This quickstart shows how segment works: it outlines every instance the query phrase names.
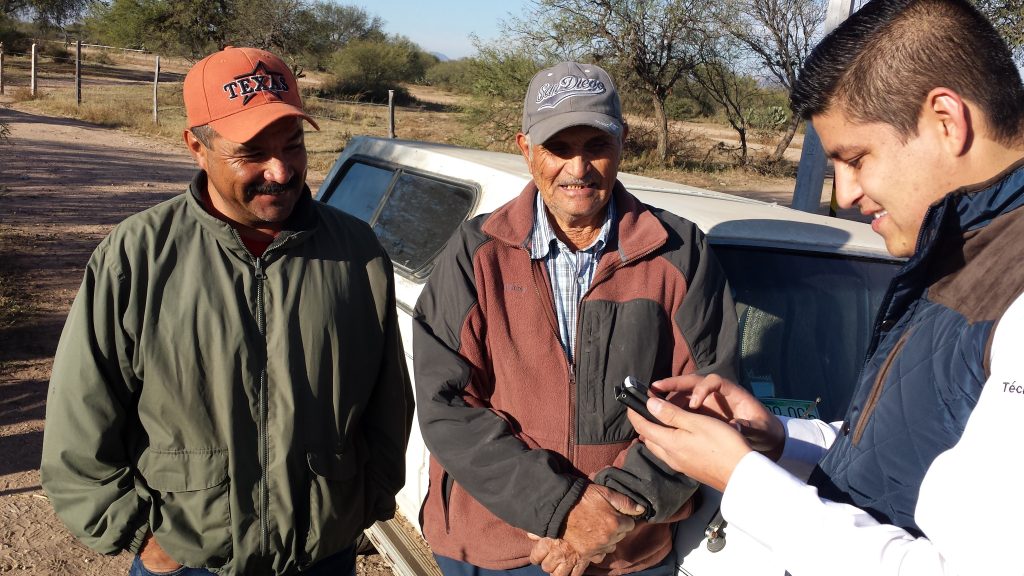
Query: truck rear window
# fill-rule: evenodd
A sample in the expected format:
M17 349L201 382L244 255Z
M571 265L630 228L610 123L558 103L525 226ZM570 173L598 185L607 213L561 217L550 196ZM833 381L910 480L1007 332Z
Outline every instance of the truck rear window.
M476 188L464 183L447 180L397 167L363 161L357 159L344 168L326 190L321 200L369 223L399 272L416 279L423 279L428 275L434 260L449 238L466 218L473 206L476 195Z
M823 254L734 246L715 246L714 250L727 276L736 305L740 328L742 367L741 383L778 415L798 417L811 416L833 421L844 417L866 355L875 317L891 279L900 263Z

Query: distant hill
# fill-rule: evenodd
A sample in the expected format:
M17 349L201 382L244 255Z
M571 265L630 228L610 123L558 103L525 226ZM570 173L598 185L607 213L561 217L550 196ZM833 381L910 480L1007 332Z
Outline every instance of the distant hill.
M436 57L439 61L444 62L452 60L447 56L445 54L438 52L430 52L430 54Z

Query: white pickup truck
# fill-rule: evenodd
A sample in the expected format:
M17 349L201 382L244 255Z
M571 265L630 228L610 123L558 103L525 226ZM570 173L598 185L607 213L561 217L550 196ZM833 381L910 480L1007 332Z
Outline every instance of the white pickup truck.
M841 420L862 364L876 310L899 263L886 252L883 241L866 224L800 212L783 206L620 172L619 181L641 201L688 218L705 232L727 274L741 327L742 383L778 415ZM358 137L351 139L317 192L318 199L369 222L394 263L399 319L409 367L412 374L412 309L445 242L464 220L494 210L518 194L531 177L521 156L421 142ZM711 552L706 540L722 495L704 487L703 505L690 518L677 525L674 550L680 575L781 574L785 572L757 543L724 527L718 534L726 544L719 552ZM398 496L399 514L409 522L379 523L366 532L399 576L439 573L417 530L419 510L427 489L428 453L415 425L406 458L406 484ZM780 515L799 514L798 510L778 509Z

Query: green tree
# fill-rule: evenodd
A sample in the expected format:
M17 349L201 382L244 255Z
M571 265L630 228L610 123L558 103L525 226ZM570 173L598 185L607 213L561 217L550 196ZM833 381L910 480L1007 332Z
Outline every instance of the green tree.
M701 95L711 98L721 107L730 126L737 132L739 144L738 148L740 165L746 165L749 159L747 138L750 127L750 115L760 98L761 92L754 79L739 72L736 64L742 61L742 48L729 34L721 34L718 38L708 44L697 55L698 64L691 72L692 83L687 86L694 91L693 96L697 97L698 86Z
M78 18L91 2L91 0L0 0L0 15L9 16L23 16L44 27L51 27L60 28Z
M159 22L169 16L169 8L166 3L159 0L114 0L108 4L96 3L86 21L86 29L88 34L101 43L128 48L139 48L146 44L147 39L151 38L151 32ZM155 48L156 43L151 40L149 45Z
M280 53L297 71L304 65L323 69L329 57L353 38L384 38L382 20L357 7L337 5L324 0L138 0L110 0L103 2L94 2L86 24L91 35L106 43L120 46L139 47L198 58L228 44L257 47Z
M383 30L384 22L379 16L372 15L362 8L355 6L345 6L322 0L317 0L301 9L297 15L294 30L295 35L290 44L289 49L297 54L301 54L307 65L319 70L325 70L332 54L354 40L361 39L375 39L382 40L386 37Z
M1018 62L1024 61L1024 0L973 0L974 5L987 16L1001 34L1008 44Z
M103 43L122 47L143 48L154 51L193 57L199 57L219 48L224 43L225 25L230 16L231 5L228 0L215 1L203 0L113 0L108 4L96 3L86 21L86 29L90 35Z
M234 1L231 12L231 17L227 24L229 29L227 36L230 42L237 45L259 48L276 52L292 53L291 48L298 46L296 25L305 6L301 0L247 0L243 2Z
M657 153L662 162L667 161L669 142L668 119L664 103L678 82L691 72L696 63L696 56L704 42L703 24L707 19L707 3L699 0L533 0L533 6L522 19L513 21L508 27L512 33L523 37L560 58L585 58L602 65L608 64L617 69L619 83L627 82L650 98L658 130Z
M20 45L24 40L26 35L22 31L18 29L17 23L10 17L0 12L0 40L5 46L8 51L21 51Z

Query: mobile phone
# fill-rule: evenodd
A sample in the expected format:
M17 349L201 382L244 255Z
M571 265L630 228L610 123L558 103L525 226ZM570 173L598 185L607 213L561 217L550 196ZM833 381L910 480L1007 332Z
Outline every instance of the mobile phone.
M650 413L646 407L646 403L649 395L650 388L648 384L632 376L627 376L622 386L615 386L613 390L616 400L626 406L632 409L649 421L658 424L663 424ZM655 392L654 394L659 397L661 396Z

